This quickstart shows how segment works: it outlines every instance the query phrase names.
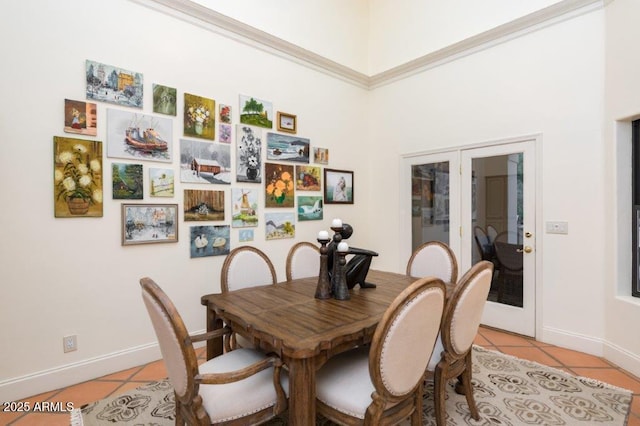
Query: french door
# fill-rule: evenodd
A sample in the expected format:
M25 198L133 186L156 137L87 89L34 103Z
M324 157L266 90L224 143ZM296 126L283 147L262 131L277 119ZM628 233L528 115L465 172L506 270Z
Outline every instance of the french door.
M411 230L405 233L411 240L411 251L424 241L439 240L449 244L458 257L460 276L475 263L482 259L494 262L494 276L482 320L483 324L529 336L535 336L536 266L536 240L535 139L524 139L494 145L468 148L442 153L422 155L404 159L404 173L411 175Z

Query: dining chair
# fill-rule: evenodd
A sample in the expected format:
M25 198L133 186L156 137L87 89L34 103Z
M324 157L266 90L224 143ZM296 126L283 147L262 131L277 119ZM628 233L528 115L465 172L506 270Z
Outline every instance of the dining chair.
M474 239L482 260L491 260L493 256L493 249L492 242L483 227L478 226L474 226Z
M163 290L150 277L141 278L142 297L157 337L170 382L174 389L176 425L234 424L259 424L275 417L287 409L288 375L282 368L282 360L273 354L267 355L254 349L238 349L213 358L199 366L193 343L221 337L231 331L225 327L212 332L190 336L182 319L173 303Z
M316 377L317 413L339 424L354 425L391 425L400 423L410 417L412 426L422 425L422 398L425 369L431 356L440 326L445 300L445 289L443 281L434 277L419 278L397 296L385 312L374 333L371 343L331 357L319 370Z
M498 239L494 244L496 257L499 269L497 274L498 296L497 302L505 302L504 291L509 284L511 288L522 288L523 278L523 260L522 245L506 242Z
M487 234L489 244L492 244L495 240L498 234L498 232L496 228L492 225L487 225L486 228L486 236Z
M288 253L286 261L286 278L288 282L294 279L318 276L320 265L320 258L319 249L315 244L308 242L298 242L291 247Z
M448 297L446 306L443 316L441 328L432 356L428 364L427 372L433 374L434 386L434 403L437 426L445 426L445 405L446 385L450 379L457 378L456 391L465 395L472 419L479 420L479 414L473 394L472 380L472 361L471 350L480 324L481 318L491 284L493 272L493 264L488 261L480 261L471 267L464 275Z
M446 283L456 283L458 274L458 268L456 256L448 245L439 241L429 241L419 246L412 254L407 264L406 270L406 274L413 277L422 277L433 276L440 279Z

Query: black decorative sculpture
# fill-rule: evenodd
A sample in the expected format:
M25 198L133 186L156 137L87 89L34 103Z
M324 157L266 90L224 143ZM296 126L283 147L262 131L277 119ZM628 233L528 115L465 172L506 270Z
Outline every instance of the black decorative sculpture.
M348 289L353 289L357 284L362 288L375 288L376 285L365 281L367 275L370 267L373 256L378 256L378 253L369 250L353 247L349 247L346 254L354 256L344 265L344 272ZM338 227L332 225L332 230L334 230L335 234L332 242L328 244L327 260L328 272L330 274L332 286L335 285L336 280L334 268L337 266L337 249L340 242L349 238L353 233L353 228L347 222Z
M327 256L328 250L327 245L330 241L328 233L325 231L321 231L318 236L318 241L321 245L320 250L320 265L319 276L316 290L315 297L319 299L327 299L331 298L331 288L330 275L328 271Z

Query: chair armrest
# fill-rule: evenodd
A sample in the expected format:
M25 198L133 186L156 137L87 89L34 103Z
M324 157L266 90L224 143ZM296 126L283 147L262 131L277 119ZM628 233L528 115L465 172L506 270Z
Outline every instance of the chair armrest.
M221 337L225 335L229 335L231 333L231 329L228 327L225 327L208 332L194 335L190 336L191 342L198 342L212 339Z
M203 384L224 384L239 381L249 377L269 367L273 366L275 371L274 372L279 378L282 362L280 358L274 355L257 362L241 369L223 373L216 373L196 374L195 379L196 383Z

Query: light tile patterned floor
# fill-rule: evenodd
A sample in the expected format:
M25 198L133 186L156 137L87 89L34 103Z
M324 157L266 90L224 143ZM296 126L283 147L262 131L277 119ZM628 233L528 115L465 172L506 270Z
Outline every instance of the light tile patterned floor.
M532 339L492 329L481 327L475 343L481 346L512 355L564 370L572 374L589 377L631 390L634 394L634 398L628 426L640 426L640 379L601 358L539 342ZM22 400L29 401L32 406L37 402L71 402L77 407L139 386L149 381L166 377L166 370L161 360L108 375L91 381L41 394ZM69 415L65 412L58 413L0 413L0 425L41 426L69 426ZM203 348L198 350L198 357L204 362L205 352Z

